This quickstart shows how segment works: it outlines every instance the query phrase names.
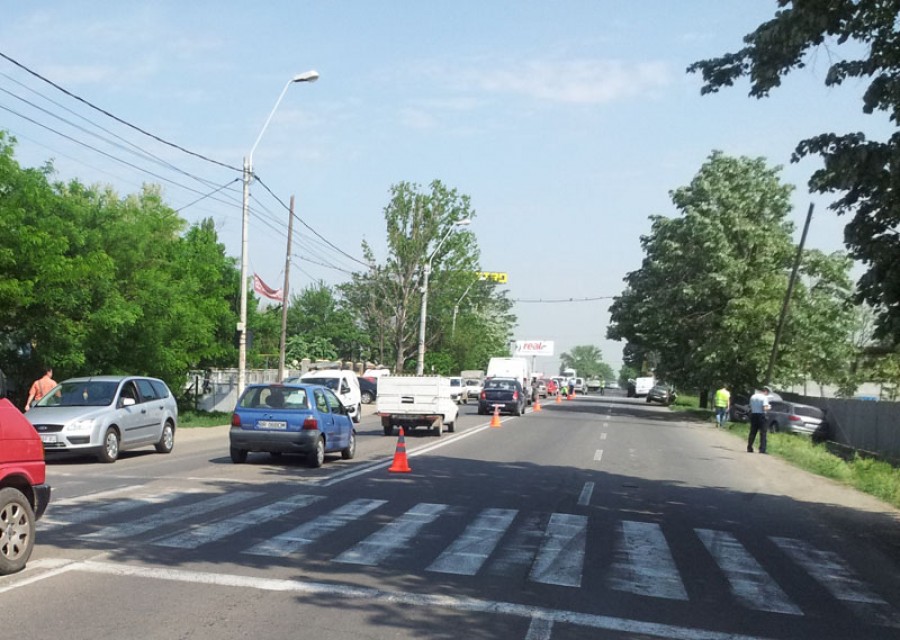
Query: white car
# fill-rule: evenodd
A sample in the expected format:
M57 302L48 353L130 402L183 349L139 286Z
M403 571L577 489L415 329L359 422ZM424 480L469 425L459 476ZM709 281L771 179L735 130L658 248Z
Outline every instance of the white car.
M466 403L470 400L478 402L483 386L483 382L481 379L471 378L463 379L464 394L463 392L463 403Z
M354 423L359 423L361 419L362 407L361 390L356 373L350 370L326 369L315 371L309 371L301 376L300 380L305 383L322 385L332 390L338 397L352 419Z
M451 387L450 394L452 400L458 404L462 403L464 401L465 391L462 378L457 376L449 377Z

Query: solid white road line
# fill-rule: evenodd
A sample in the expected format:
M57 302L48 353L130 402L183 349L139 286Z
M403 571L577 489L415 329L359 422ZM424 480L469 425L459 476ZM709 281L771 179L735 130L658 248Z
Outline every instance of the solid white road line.
M594 482L586 482L584 485L578 500L578 505L585 506L589 504L591 499L594 488Z
M621 521L621 536L616 553L616 559L611 568L609 583L611 589L647 596L679 600L688 600L687 594L659 524L631 521Z
M733 535L725 532L706 529L695 529L696 533L725 575L733 594L743 605L756 610L795 615L803 615L802 611L792 603L780 586L766 573L758 562L737 540Z
M323 496L299 494L277 502L263 506L247 512L242 511L236 516L189 529L180 533L154 541L153 545L171 548L195 549L204 544L219 540L225 537L250 528L258 524L270 521L307 506L321 500Z
M247 554L264 556L285 557L289 555L369 513L387 502L383 500L365 499L357 499L324 515L318 517L276 537L264 541L242 552Z
M173 581L197 584L288 593L300 593L310 595L328 595L345 598L364 599L393 606L400 605L418 606L426 608L442 607L470 613L513 616L530 620L538 618L548 621L622 633L626 635L644 635L673 640L766 640L759 636L751 636L621 618L474 598L392 591L327 583L242 576L237 575L89 561L71 563L60 571L79 571L101 575Z
M530 579L537 582L562 586L578 587L581 583L588 517L568 514L552 513L541 546L531 571Z
M496 547L516 516L518 510L508 509L485 509L467 527L461 536L454 541L427 569L429 571L462 575L475 575Z
M135 536L146 532L165 524L170 524L236 504L244 500L264 495L260 492L242 491L234 491L194 503L169 508L161 509L150 515L130 522L107 526L97 531L80 536L91 539L121 539Z
M373 566L378 564L399 549L407 547L409 542L423 527L436 519L449 505L422 503L417 505L367 538L332 560L336 562Z
M769 537L773 542L795 562L804 569L835 598L843 603L866 621L873 621L877 624L889 626L900 627L900 617L892 606L878 595L867 585L857 578L849 567L834 553L820 550L805 541L781 537Z

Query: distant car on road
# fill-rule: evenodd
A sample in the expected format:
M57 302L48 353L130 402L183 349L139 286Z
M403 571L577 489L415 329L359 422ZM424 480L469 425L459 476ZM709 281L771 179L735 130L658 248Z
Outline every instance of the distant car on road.
M814 406L791 402L770 400L770 409L767 413L768 429L773 432L787 432L811 435L821 426L825 419L825 415L822 410Z
M584 378L576 377L574 380L574 389L576 393L587 393L587 386Z
M677 395L673 386L663 383L657 383L647 392L646 401L647 403L656 402L668 406L676 399Z
M602 381L596 378L591 378L586 381L587 391L597 391L601 389L603 385Z
M29 410L26 416L40 436L47 454L68 453L92 453L102 462L112 463L117 460L121 451L154 445L158 453L168 454L173 450L178 412L176 400L164 382L160 379L138 376L93 376L68 379L60 383Z
M449 377L451 389L450 391L451 399L459 405L463 402L465 391L462 378L458 376Z
M614 381L608 381L604 383L604 388L607 389L615 390L620 388L618 382Z
M340 452L342 459L349 460L356 455L356 434L349 411L331 389L317 384L293 383L289 384L257 384L248 386L239 399L232 415L229 437L231 461L237 464L246 462L249 452L266 452L276 455L290 453L303 454L311 467L321 467L328 452Z
M544 398L548 397L549 392L546 379L535 379L533 382L533 386L539 398Z
M463 382L464 386L463 403L467 403L470 400L478 402L477 401L483 387L483 382L481 379L473 378L464 378Z
M360 388L360 396L362 404L371 404L377 399L377 377L359 377L358 381Z
M485 415L494 411L495 407L499 405L499 411L519 416L524 413L527 401L527 396L518 379L512 378L490 378L485 381L483 390L479 399L478 414Z

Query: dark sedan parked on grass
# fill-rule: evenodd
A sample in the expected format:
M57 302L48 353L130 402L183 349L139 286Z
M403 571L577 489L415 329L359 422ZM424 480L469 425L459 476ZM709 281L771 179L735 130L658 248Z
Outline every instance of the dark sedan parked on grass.
M318 385L298 384L260 384L248 386L239 399L232 417L230 433L230 455L234 463L245 463L249 452L268 452L274 455L285 453L297 453L305 455L309 466L319 467L323 464L326 452L339 452L344 460L355 457L356 436L352 420L343 404L330 389Z
M663 383L658 383L651 388L646 397L646 403L657 402L666 406L670 405L675 401L677 394L673 386Z
M525 393L519 381L514 378L490 378L485 380L483 389L479 397L478 414L483 415L494 412L495 408L499 406L499 411L519 416L524 413L527 400Z

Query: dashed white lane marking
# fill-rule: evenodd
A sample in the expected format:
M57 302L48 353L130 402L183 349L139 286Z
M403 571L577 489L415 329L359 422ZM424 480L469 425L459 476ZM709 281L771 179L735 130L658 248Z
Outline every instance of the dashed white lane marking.
M92 539L121 539L135 536L159 527L161 523L170 524L222 508L233 505L245 500L263 495L261 492L241 491L234 491L194 503L159 510L155 513L131 522L107 526L97 531L87 534L81 537Z
M602 440L606 440L607 438L607 434L608 433L604 432L600 434L600 439Z
M603 449L599 449L595 451L594 457L594 461L601 461L603 454Z
M801 610L793 604L778 584L764 571L762 567L732 535L726 532L706 529L695 529L696 533L727 578L732 592L741 603L752 609L794 615L803 615Z
M687 594L662 531L657 524L632 521L621 521L622 534L616 553L616 559L612 566L609 580L610 588L640 595L679 600L688 600Z
M422 503L415 506L398 518L390 522L381 529L334 559L335 562L365 565L377 565L399 549L407 547L409 542L423 527L436 519L449 505Z
M586 482L584 485L582 490L578 499L578 505L585 506L589 504L591 499L594 488L594 482Z
M525 640L550 640L552 633L553 621L548 619L535 616L532 619L525 637Z
M546 584L575 587L579 587L581 583L588 517L568 514L552 513L545 535L531 571L530 578L534 581Z
M194 549L198 547L252 527L258 524L270 521L292 512L310 505L324 498L324 496L299 494L280 501L251 510L230 518L189 529L178 534L154 541L153 545L171 548Z
M305 523L289 531L262 542L242 552L248 554L266 556L285 557L337 530L347 524L358 519L387 502L383 500L367 499L357 499L311 521Z
M609 423L607 422L603 422L602 425L605 429L606 428L609 426Z
M493 508L482 511L466 529L427 569L429 571L462 575L475 575L496 547L516 516L518 510Z
M859 616L865 619L875 619L882 625L900 627L900 617L895 609L855 576L849 567L834 553L820 550L802 540L782 537L769 537L772 541L794 561L802 567L818 582L836 598L844 603Z
M404 605L426 607L442 607L472 613L513 616L530 620L538 618L548 621L622 633L626 635L644 635L673 640L767 640L762 637L722 632L621 618L474 598L389 591L371 588L293 580L273 579L155 567L115 564L93 561L73 562L58 572L75 570L94 574L184 582L196 584L289 593L301 593L311 595L329 595L346 598L363 599L390 605Z

